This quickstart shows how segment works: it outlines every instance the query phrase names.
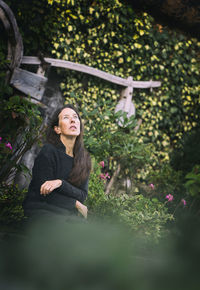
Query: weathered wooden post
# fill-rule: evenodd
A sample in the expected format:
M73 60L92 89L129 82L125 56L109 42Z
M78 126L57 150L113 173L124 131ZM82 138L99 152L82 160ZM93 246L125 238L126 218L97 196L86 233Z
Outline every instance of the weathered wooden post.
M115 112L122 111L126 113L127 113L127 118L129 118L134 115L135 115L135 110L136 112L135 106L132 101L133 90L134 86L136 88L150 88L151 91L153 87L158 87L162 84L159 82L154 82L151 80L148 82L134 82L132 77L130 75L127 79L127 82L128 86L124 89L122 89L120 99L115 109ZM106 188L105 194L109 194L110 191L116 179L120 172L121 168L120 164L118 164L116 169ZM137 125L134 129L134 132L138 130L142 122L142 119L138 119ZM122 116L118 121L118 125L120 126L124 126L124 121Z
M133 89L133 85L132 87L131 85L122 90L120 96L120 100L117 105L115 109L115 112L122 111L127 113L127 118L129 118L133 115L135 115L135 107L132 101ZM121 118L118 121L118 125L122 127L124 122L123 117L119 117ZM127 79L127 81L131 83L133 80L133 79L130 75Z

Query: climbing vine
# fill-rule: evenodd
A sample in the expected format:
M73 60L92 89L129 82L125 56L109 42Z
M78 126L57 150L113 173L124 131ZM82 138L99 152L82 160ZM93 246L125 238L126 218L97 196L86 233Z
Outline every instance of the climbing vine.
M138 133L141 143L153 143L155 151L151 164L154 168L162 161L168 161L170 151L181 146L181 140L185 134L199 127L199 110L200 104L199 93L199 72L198 51L200 44L197 39L187 37L180 33L157 24L152 17L145 13L137 14L131 7L118 0L89 1L65 0L44 0L39 2L34 0L29 4L26 0L19 3L10 3L12 9L16 9L16 15L24 40L26 54L35 55L40 51L47 56L88 65L124 78L130 76L139 81L158 80L162 82L161 87L153 90L145 89L135 89L133 97L137 112L137 118L142 118L143 122ZM69 71L59 70L62 76L61 89L67 102L77 103L81 111L85 109L90 112L97 108L99 114L103 114L108 108L112 113L120 97L120 91L119 87L86 75ZM89 130L94 118L90 119L85 116L86 120L86 130ZM33 21L29 22L30 16ZM110 123L111 127L116 125Z
M184 134L199 126L199 113L200 101L198 92L200 88L198 80L199 76L199 67L197 51L200 44L196 39L190 39L181 34L156 24L153 19L146 12L138 15L129 7L118 1L101 1L101 3L80 1L48 1L56 8L59 15L59 29L52 42L52 53L54 57L85 64L125 78L131 75L136 80L160 80L162 83L161 87L152 91L135 89L133 97L137 110L137 116L142 118L143 122L139 134L142 142L151 142L155 145L156 153L153 163L154 167L161 160L165 161L169 159L168 152L178 146ZM66 100L78 103L81 109L86 106L90 112L95 107L99 107L99 113L106 108L106 99L112 99L112 105L110 106L111 112L119 99L119 88L93 78L69 72L61 85L62 90Z

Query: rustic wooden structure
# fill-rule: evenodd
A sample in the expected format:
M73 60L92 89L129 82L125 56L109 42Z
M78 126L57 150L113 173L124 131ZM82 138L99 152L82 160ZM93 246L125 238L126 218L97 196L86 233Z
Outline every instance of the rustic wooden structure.
M139 89L159 87L162 83L158 81L134 81L131 76L126 79L122 78L100 70L81 64L76 63L68 61L55 59L51 58L44 58L45 62L50 64L52 67L56 67L68 69L89 74L95 77L97 77L118 85L122 86L123 88L121 92L121 98L115 110L116 112L120 110L127 112L127 118L135 114L135 107L132 101L133 88L141 88ZM21 64L27 64L38 65L40 68L41 60L37 57L27 56L23 56ZM14 86L18 79L15 74L11 81ZM122 119L117 123L122 126L123 121Z
M43 62L50 66L73 70L91 75L122 86L121 99L116 107L116 111L122 110L126 112L128 117L135 114L135 107L132 101L133 88L149 88L158 87L162 84L160 82L146 81L134 81L131 76L126 79L116 76L94 68L85 65L63 60L48 58L43 58L43 61L40 57L27 56L23 56L23 44L15 18L9 7L1 0L0 1L0 17L8 34L8 58L10 61L9 75L8 79L11 85L25 94L31 96L32 100L41 101L45 89L45 85L48 79L44 76L45 72ZM20 68L21 64L37 65L38 67L37 74ZM119 123L120 126L122 120Z

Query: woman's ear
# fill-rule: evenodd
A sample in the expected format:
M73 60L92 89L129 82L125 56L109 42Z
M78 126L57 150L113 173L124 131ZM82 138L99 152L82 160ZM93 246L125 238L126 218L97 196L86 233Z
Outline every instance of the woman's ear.
M54 132L55 130L56 134L60 134L61 132L60 133L60 128L58 126L54 126Z

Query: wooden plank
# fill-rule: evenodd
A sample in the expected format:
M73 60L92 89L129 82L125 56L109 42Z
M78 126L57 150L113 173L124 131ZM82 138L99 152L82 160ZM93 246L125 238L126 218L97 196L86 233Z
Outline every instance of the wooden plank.
M51 64L51 66L56 67L60 67L77 71L89 74L100 78L105 80L125 87L142 88L146 88L159 87L161 86L161 82L157 81L135 81L127 79L122 78L102 71L85 65L72 62L68 61L50 58L44 58L45 61ZM29 64L40 65L40 61L38 57L28 56L24 56L21 63L24 64Z
M45 89L45 85L48 79L45 77L19 68L15 68L15 69L10 82L12 86L24 93L40 101L41 100Z

